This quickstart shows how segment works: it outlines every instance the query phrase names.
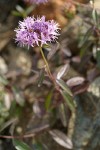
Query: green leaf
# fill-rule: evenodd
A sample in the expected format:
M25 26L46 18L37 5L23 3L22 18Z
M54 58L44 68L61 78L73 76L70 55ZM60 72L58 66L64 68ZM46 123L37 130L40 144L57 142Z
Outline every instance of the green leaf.
M45 107L47 111L50 107L51 102L53 93L53 88L48 94L45 101Z
M44 74L44 69L45 68L41 69L39 73L38 86L39 88L41 86L43 82L45 77Z
M7 85L8 83L7 79L6 79L0 75L0 83L4 84L2 85Z
M16 8L17 11L21 13L23 13L25 10L19 5L17 5Z
M79 48L84 47L82 46L86 45L86 43L89 39L91 35L93 29L91 28L89 28L86 33L81 40L79 44Z
M73 99L69 94L64 91L61 91L61 93L67 105L69 106L70 110L74 111L75 109L75 105L73 101Z
M1 132L6 128L12 124L18 119L16 118L12 118L14 119L11 119L4 123L3 126L0 127L0 132Z
M92 43L92 41L88 40L87 39L86 44L84 44L82 48L80 50L80 54L79 54L81 58L84 56L91 45Z
M43 44L43 48L50 48L50 45L48 44Z
M67 93L71 96L73 96L72 92L71 91L68 87L66 83L61 79L60 80L56 80L59 86Z
M73 144L70 138L66 136L67 135L62 132L58 130L54 129L54 130L49 131L49 133L52 137L54 140L55 141L60 145L67 149L72 149L73 148Z
M100 50L97 50L96 55L97 62L97 66L100 68Z
M31 150L31 148L25 143L21 141L14 139L13 142L13 144L17 150Z
M28 16L35 8L35 6L34 5L30 5L32 6L28 7L25 11Z
M64 66L60 68L59 72L57 74L57 79L60 80L64 75L66 73L69 71L69 64L65 64Z
M15 98L16 102L21 106L23 107L25 103L25 101L22 94L19 89L18 89L15 87L12 88Z
M43 147L42 143L38 142L35 141L33 144L33 150L45 150L45 148Z
M21 18L22 14L20 12L16 11L12 11L12 14L15 16L20 16Z
M92 12L92 17L95 25L98 25L98 15L96 10L94 8Z
M64 127L68 126L67 125L67 114L66 116L67 112L66 114L66 108L64 104L62 102L58 107L59 117Z

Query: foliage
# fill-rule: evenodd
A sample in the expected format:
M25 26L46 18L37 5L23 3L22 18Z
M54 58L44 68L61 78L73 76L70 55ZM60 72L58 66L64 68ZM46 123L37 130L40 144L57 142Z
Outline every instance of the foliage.
M0 122L1 142L3 137L12 140L13 146L18 150L48 150L55 149L59 150L70 149L79 149L88 150L89 144L93 139L95 134L92 129L96 126L99 129L99 103L97 99L99 98L99 81L95 83L95 87L92 83L95 78L100 75L100 12L94 7L94 1L91 1L91 6L87 4L83 4L70 0L62 6L62 0L60 0L61 2L49 0L46 4L42 4L38 5L29 3L24 1L22 3L18 2L12 12L8 15L14 18L14 29L16 25L16 19L17 21L17 25L19 20L25 19L19 22L20 27L16 29L18 36L20 30L19 43L30 46L29 50L25 47L20 47L16 44L14 45L12 40L5 46L0 48L5 51L1 53L1 57L5 60L0 67ZM60 5L62 14L64 18L68 23L63 27L61 26L60 35L58 32L58 24L52 21L45 21L54 18L56 19L55 14L51 18L39 17L35 19L37 10L42 9L44 14L47 15L44 8L49 6L50 11L52 6L55 10L58 5ZM8 66L8 71L2 73L2 67L4 64ZM98 134L96 138L97 143L92 146L91 150L98 145ZM27 16L31 16L34 15L33 19ZM48 34L48 38L44 37ZM92 100L92 95L95 97ZM11 25L11 32L13 30ZM79 140L77 135L81 138ZM34 24L34 30L32 29ZM10 38L12 36L8 34ZM59 35L59 39L56 38ZM6 46L7 50L4 50ZM94 92L96 88L97 92ZM9 22L10 19L6 20ZM81 135L81 130L83 134ZM92 120L94 120L94 124Z

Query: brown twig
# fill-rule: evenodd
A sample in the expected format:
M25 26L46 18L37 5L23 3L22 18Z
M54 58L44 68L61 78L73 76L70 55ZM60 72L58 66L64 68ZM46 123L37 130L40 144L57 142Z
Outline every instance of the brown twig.
M32 133L24 135L16 136L12 136L4 135L0 135L0 138L9 139L17 139L30 138L35 136L36 134L37 133L38 133L44 130L49 128L49 125L48 124L40 128Z
M30 134L26 135L16 136L10 136L4 135L0 135L0 138L13 139L19 139L26 138L30 138L35 136L35 134Z

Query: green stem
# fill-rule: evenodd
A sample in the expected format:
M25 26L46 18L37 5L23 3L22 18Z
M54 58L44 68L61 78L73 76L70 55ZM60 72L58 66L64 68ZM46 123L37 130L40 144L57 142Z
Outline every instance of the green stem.
M50 79L51 79L55 86L58 91L59 91L59 88L56 84L56 82L51 72L47 61L43 52L42 47L40 47L40 50L41 54L46 66L48 75Z
M52 75L47 61L45 57L41 46L40 48L39 46L41 54L46 66L47 70L48 73L51 78L52 76Z

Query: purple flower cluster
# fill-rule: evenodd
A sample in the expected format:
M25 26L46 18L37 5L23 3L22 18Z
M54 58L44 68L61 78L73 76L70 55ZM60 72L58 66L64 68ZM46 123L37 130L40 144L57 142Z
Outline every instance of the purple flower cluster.
M57 39L59 34L58 32L59 28L58 29L58 24L56 23L52 20L46 21L44 16L43 16L40 18L35 19L34 17L28 17L22 21L19 22L19 26L18 29L15 30L16 34L16 43L17 41L20 45L21 46L29 46L27 47L33 46L31 47L38 46L42 46L43 44L47 44L47 42L51 42L56 40Z
M28 2L32 4L32 3L36 4L45 3L49 1L47 0L25 0L23 1Z

